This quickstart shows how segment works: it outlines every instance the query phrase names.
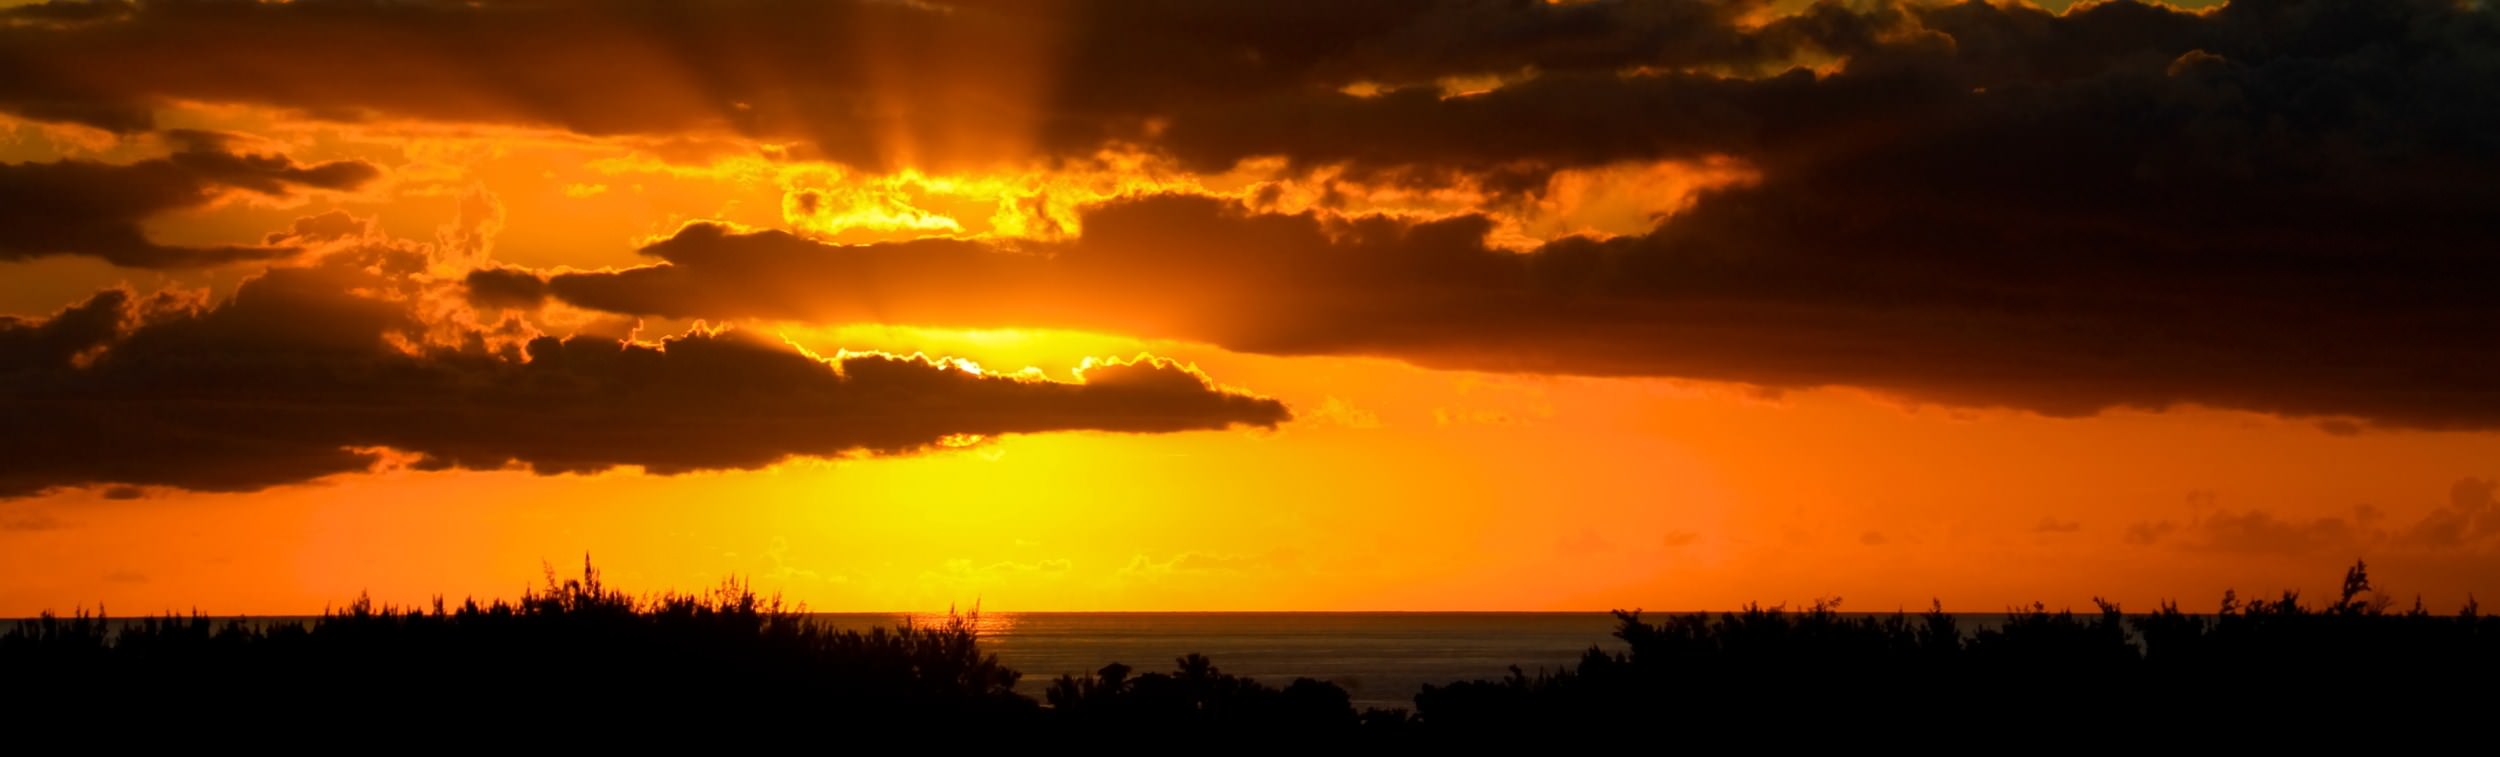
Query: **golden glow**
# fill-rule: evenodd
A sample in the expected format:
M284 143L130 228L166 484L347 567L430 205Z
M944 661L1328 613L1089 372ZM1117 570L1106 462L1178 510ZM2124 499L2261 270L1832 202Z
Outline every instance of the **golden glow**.
M2413 433L2339 437L2258 415L2194 412L2057 420L1993 411L1908 410L1848 390L1765 395L1745 387L1647 380L1568 380L1430 371L1372 359L1247 357L1199 345L1040 329L959 331L890 325L750 325L820 357L877 352L933 361L968 373L1077 378L1102 355L1159 355L1288 402L1299 419L1271 433L949 437L935 455L788 463L766 472L655 477L626 470L590 476L384 471L249 495L152 491L133 501L74 491L0 507L0 615L103 604L118 612L300 613L358 594L406 604L446 594L508 595L589 551L621 586L702 587L733 573L820 610L1047 610L1692 608L1846 595L1854 609L1926 604L1983 611L2031 599L2078 605L2099 592L2141 607L2166 596L2200 603L2227 587L2296 587L2323 580L2350 555L2250 559L2173 544L2130 545L2131 524L2189 521L2218 507L2299 519L2333 517L2367 501L2402 521L2435 506L2451 480L2495 474L2491 437ZM469 238L475 262L590 267L642 264L633 247L693 219L794 230L847 242L948 234L1049 240L1077 233L1076 209L1101 199L1174 189L1263 201L1263 210L1497 215L1497 240L1517 248L1563 235L1636 233L1705 190L1754 180L1750 167L1730 158L1559 171L1535 198L1494 198L1478 187L1370 185L1328 168L1296 173L1278 161L1250 161L1222 175L1195 175L1139 156L1110 154L1059 170L870 173L784 157L771 145L719 143L728 153L522 130L302 122L244 109L191 107L167 112L177 124L263 133L300 159L365 156L394 172L390 188L283 209L238 203L161 218L150 230L166 241L235 242L334 207L373 221L373 234L452 247ZM132 272L70 259L9 264L8 312L44 314L98 285L211 286L221 295L243 271ZM19 156L140 155L147 148L15 125ZM557 307L537 319L555 333L669 334L693 324L627 322ZM2425 567L2416 586L2435 602L2462 598L2463 582ZM2392 578L2434 556L2372 560ZM1931 459L1955 460L1962 476L1921 473ZM792 204L805 191L820 196L813 212Z
M1537 74L1532 68L1508 73L1487 73L1463 76L1450 76L1439 78L1435 82L1445 99L1482 95L1515 84L1535 78Z
M394 470L252 495L156 493L145 499L109 502L88 491L16 503L0 517L0 615L102 602L115 611L305 612L369 589L377 600L420 603L436 592L504 596L589 551L620 586L700 588L731 572L818 610L939 612L952 605L1004 612L1050 610L1699 608L1844 596L1855 609L1945 606L1981 613L2029 599L2082 606L2096 593L2139 607L2166 597L2201 605L2229 587L2318 587L2335 576L2296 554L2273 557L2126 542L2129 524L2260 508L2294 522L2349 514L2352 502L2376 502L2397 522L2440 502L2456 472L2488 465L2494 445L2423 433L2336 437L2298 424L2234 412L2127 413L2081 422L1998 412L1910 411L1846 391L1797 392L1772 401L1741 387L1651 381L1561 380L1432 372L1375 360L1262 358L1199 350L1196 360L1214 374L1271 391L1310 413L1272 434L1198 433L1159 437L1077 433L968 441L956 451L901 459L791 462L766 473L653 477L631 472L559 477ZM2435 604L2461 602L2471 576L2438 573L2434 555L2371 561ZM1923 474L1921 460L1957 459L1970 474L1943 480ZM1034 344L1047 338L962 335L949 343Z
M1201 344L1039 328L968 331L873 323L692 322L620 317L555 304L492 338L498 348L541 334L629 338L738 327L824 360L882 354L980 376L1081 382L1089 368L1140 363L1178 367L1286 402L1296 419L1271 430L1169 434L946 435L929 455L788 462L763 471L656 476L626 469L591 475L426 471L391 453L377 472L252 493L77 490L0 503L0 618L87 606L134 612L305 613L369 590L378 601L415 604L436 595L508 596L590 552L617 585L656 590L710 586L729 573L819 610L936 612L979 604L984 623L1012 623L1014 611L1695 609L1845 596L1852 611L1926 606L1985 612L2031 600L2081 607L2098 594L2140 609L2167 598L2197 609L2223 591L2318 587L2364 548L2392 591L2448 608L2490 583L2491 547L2419 547L2405 530L2445 504L2460 478L2500 479L2500 434L2402 431L2342 436L2277 416L2195 409L2056 419L2008 411L1917 408L1847 388L1794 391L1651 379L1577 379L1439 371L1365 357L1258 357ZM476 330L501 322L462 298L461 276L481 267L593 270L652 264L637 249L697 221L850 244L942 237L1043 243L1076 238L1089 205L1176 191L1231 199L1258 211L1433 218L1484 214L1494 245L1521 252L1561 238L1638 235L1716 191L1758 183L1761 168L1735 156L1566 167L1527 187L1257 156L1213 172L1133 147L1041 161L1053 91L1080 43L1046 24L995 49L918 51L907 38L865 36L837 49L867 68L866 132L769 139L807 111L800 102L703 102L690 67L639 85L719 122L667 136L578 133L559 128L312 114L218 103L171 102L156 110L157 127L249 135L238 148L310 161L369 160L387 176L360 191L233 196L146 219L145 236L166 245L250 245L304 217L339 210L365 225L355 237L304 244L313 252L368 243L422 250L425 268L365 291L407 303L432 324ZM185 293L196 306L227 296L256 269L128 270L77 256L0 263L0 314L40 317L103 287ZM168 152L167 138L0 117L0 162L139 162ZM1416 82L1349 81L1336 90L1357 98L1425 85L1450 98L1479 97L1539 76L1528 69ZM2199 532L2266 515L2237 542ZM1758 25L1809 3L1778 0L1748 16ZM1811 49L1791 63L1838 71L1846 61ZM859 145L876 160L830 160L827 145Z

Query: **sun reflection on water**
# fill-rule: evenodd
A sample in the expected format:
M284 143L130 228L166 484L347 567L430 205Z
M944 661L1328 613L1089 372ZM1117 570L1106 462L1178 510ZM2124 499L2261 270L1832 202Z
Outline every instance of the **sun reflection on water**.
M1018 613L993 611L985 612L976 609L969 611L925 612L904 614L903 619L914 627L929 628L943 628L948 626L952 618L959 617L967 621L976 634L983 636L1003 635L1014 630L1019 624Z

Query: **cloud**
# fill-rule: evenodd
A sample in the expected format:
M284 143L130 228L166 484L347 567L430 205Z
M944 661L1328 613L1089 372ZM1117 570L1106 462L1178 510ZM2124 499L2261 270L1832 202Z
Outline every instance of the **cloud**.
M2485 479L2468 477L2455 482L2451 489L2449 505L2435 512L2402 534L2402 539L2408 543L2431 548L2455 548L2494 541L2500 534L2500 501L2495 501L2494 491L2500 488L2500 483Z
M2286 520L2261 510L2252 510L2242 513L2222 511L2201 518L2194 527L2200 540L2193 546L2213 551L2296 556L2353 550L2366 543L2383 537L2375 528L2382 514L2364 505L2349 517L2331 516L2302 520Z
M1379 429L1384 424L1377 413L1358 407L1340 397L1328 396L1318 408L1309 410L1305 415L1309 419L1354 429Z
M251 103L347 120L373 114L438 120L552 125L588 134L658 134L707 131L811 142L823 154L858 166L1008 155L1033 146L1061 155L1087 155L1106 144L1151 139L1160 121L1221 116L1187 108L1193 102L1257 103L1364 82L1408 83L1517 70L1610 71L1634 65L1756 65L1788 57L1817 35L1795 23L1757 31L1744 27L1763 2L1654 2L1555 7L1528 4L1362 3L1219 0L1178 4L1149 0L884 2L880 0L721 0L696 4L647 0L508 2L303 0L284 4L162 0L141 5L58 3L11 9L0 26L0 109L122 130L147 129L151 105L177 100Z
M0 514L0 531L13 532L30 532L51 531L66 528L67 524L51 514L39 512L14 513Z
M0 497L28 495L59 487L130 485L241 492L373 468L388 450L417 469L525 469L548 475L636 466L655 473L760 468L791 457L907 453L963 436L1089 430L1147 433L1279 424L1290 416L1280 403L1223 389L1190 367L1152 358L1091 364L1073 381L973 373L953 362L873 353L821 359L735 331L699 330L651 344L596 338L535 336L511 321L474 325L428 317L437 292L407 270L412 263L350 247L313 265L269 269L214 306L175 296L141 297L111 289L45 320L0 319L0 417L11 418L11 432L0 440Z
M2082 530L2082 524L2078 521L2060 521L2053 517L2044 516L2033 528L2034 532L2046 534L2062 534L2075 533Z
M1158 579L1180 576L1234 575L1292 568L1300 559L1299 551L1279 547L1259 555L1252 555L1188 551L1175 554L1164 560L1156 560L1144 553L1133 554L1131 560L1116 572L1117 576L1148 579Z
M1960 237L1978 222L1942 218L1986 213L1943 207L1855 208L1836 198L1813 214L1793 204L1818 192L1768 185L1713 194L1648 235L1601 240L1569 237L1524 254L1491 247L1484 215L1422 220L1333 214L1257 212L1235 201L1189 194L1146 195L1089 207L1080 238L1058 243L940 239L858 246L825 244L780 231L743 232L698 223L643 249L653 266L547 276L545 291L581 308L670 317L745 317L985 328L1041 325L1200 341L1250 353L1380 355L1438 368L1611 376L1661 376L1732 381L1779 389L1853 385L1947 405L2015 407L2058 416L2188 403L2299 416L2349 416L2387 427L2500 428L2500 393L2480 378L2500 369L2475 322L2500 322L2500 308L2472 282L2500 280L2500 259L2477 251L2469 234L2434 223L2386 227L2372 239L2294 239L2273 231L2239 241L2205 231L2104 229L2029 240L2037 215L2008 220L1978 238ZM473 293L536 292L538 288L500 273L471 282ZM1897 227L1925 213L1929 231ZM2208 237L2185 246L2169 233Z
M2192 518L2184 524L2168 520L2131 523L2124 538L2129 544L2148 545L2166 541L2191 550L2257 555L2304 557L2394 552L2421 555L2500 555L2500 500L2494 499L2500 483L2468 476L2451 485L2449 501L2409 525L2390 524L2384 512L2369 505L2356 506L2350 514L2293 519L2259 509L2243 511L2219 510Z
M1583 528L1565 535L1556 540L1555 547L1557 554L1567 557L1584 557L1611 551L1614 545L1592 528Z
M2130 524L2124 533L2124 541L2129 544L2141 546L2148 546L2164 540L2177 531L2179 527L2177 523L2168 520L2139 522Z
M0 262L59 255L93 256L117 265L144 268L178 268L285 257L301 251L281 238L263 245L197 246L161 245L149 239L140 224L161 213L204 206L237 193L284 199L309 190L346 191L356 189L381 175L378 168L356 160L300 164L280 155L229 153L224 135L177 131L168 135L183 148L168 156L129 164L112 164L75 160L0 165Z
M463 278L468 301L481 308L534 309L544 304L548 298L546 282L536 274L523 270L504 268L485 268L471 271Z
M2442 0L2255 0L2200 14L2126 2L2090 4L2059 16L2015 4L1819 3L1782 16L1766 0L1655 0L1596 3L1345 3L1326 0L1126 0L901 2L820 0L417 2L160 0L137 7L56 3L11 11L12 18L50 21L0 26L0 109L121 129L145 128L150 105L177 100L261 104L344 120L376 115L437 120L550 125L589 134L728 133L809 144L822 155L858 166L1091 155L1107 146L1137 146L1214 168L1259 155L1372 170L1542 170L1681 155L1763 151L1798 156L1879 149L1888 134L1944 126L1994 99L2046 102L2081 92L2140 95L2136 74L2236 77L2198 127L2211 135L2270 123L2265 108L2284 107L2291 141L2340 129L2339 116L2433 109L2455 126L2491 100L2474 85L2497 33L2486 8ZM2431 97L2349 105L2395 74ZM2138 130L2150 149L2166 150L2159 122L2095 122ZM1503 81L1483 94L1453 97L1452 80ZM2086 132L2096 123L2064 125L2044 111L2034 123Z
M47 0L0 9L0 22L15 24L55 24L66 25L127 17L137 10L131 3L118 0Z

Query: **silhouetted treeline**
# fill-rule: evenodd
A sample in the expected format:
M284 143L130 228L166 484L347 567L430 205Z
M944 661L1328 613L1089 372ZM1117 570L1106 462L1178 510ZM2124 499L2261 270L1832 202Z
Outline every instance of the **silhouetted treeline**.
M2438 728L2469 727L2499 713L2500 620L2481 615L2472 603L2454 615L2436 615L2419 606L2398 613L2370 600L2365 565L2354 565L2338 600L2319 608L2302 604L2296 592L2245 604L2229 593L2212 616L2190 615L2172 604L2132 617L2106 601L2093 613L2052 612L2039 605L2007 615L1997 627L1966 630L1951 613L1843 615L1826 602L1801 611L1754 607L1738 612L1672 615L1650 623L1637 612L1616 612L1624 651L1588 650L1572 670L1428 687L1416 697L1418 722L1444 731L1637 730L1670 723L1719 728L1807 729L1875 735L1928 726L1951 729L1940 733L2090 733L2094 738L2198 735L2213 739L2278 742L2288 737L2341 739L2399 728L2410 738Z
M1945 612L1843 615L1831 604L1646 618L1618 611L1620 650L1591 647L1573 669L1425 687L1410 710L1357 712L1336 684L1300 678L1280 687L1225 673L1200 654L1177 659L1173 672L1140 672L1115 662L1088 676L1060 676L1039 703L1012 690L1020 675L982 652L970 621L895 629L839 631L732 584L712 594L638 599L606 588L587 564L582 579L549 582L517 601L400 611L361 601L308 622L257 626L195 617L116 624L94 616L26 620L0 637L0 714L27 723L122 721L160 728L467 731L513 722L574 743L684 741L709 729L795 729L834 738L889 731L952 735L1081 734L1181 730L1268 741L1337 735L1458 741L1488 735L1763 734L1879 737L1913 727L1955 734L2023 733L2261 741L2402 729L2407 736L2478 723L2500 705L2491 684L2500 670L2500 623L2471 605L2452 615L2372 601L2365 566L2354 566L2337 601L2312 608L2293 594L2246 603L2228 595L2213 615L2189 615L2173 605L2131 616L2109 603L2083 615L2036 606L1975 630Z
M980 651L970 622L960 616L942 626L837 631L732 582L709 594L639 598L608 588L586 563L583 578L549 582L516 601L414 609L378 608L365 599L307 622L265 624L176 617L117 624L99 616L40 617L0 635L0 712L33 722L111 720L144 727L396 732L470 732L509 725L545 738L550 728L578 732L565 741L615 743L714 732L721 737L779 722L850 728L1017 722L1039 714L1037 703L1011 690L1019 675Z

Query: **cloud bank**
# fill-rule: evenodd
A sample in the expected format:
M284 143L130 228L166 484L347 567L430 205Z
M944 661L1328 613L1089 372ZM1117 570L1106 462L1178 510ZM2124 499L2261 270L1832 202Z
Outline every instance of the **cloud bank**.
M0 263L57 255L89 255L117 265L142 268L182 268L278 258L301 252L298 248L278 245L174 246L150 241L140 223L165 212L202 207L237 193L280 199L315 190L352 191L380 177L380 170L371 164L349 160L299 164L282 155L231 152L224 135L176 131L167 135L181 147L169 156L125 164L70 160L42 163L0 164Z
M1259 213L1225 200L1183 194L1145 197L1090 208L1081 239L1055 244L930 240L854 247L697 224L644 249L653 266L534 277L513 269L472 275L473 296L511 303L549 297L586 308L645 315L900 323L957 327L1052 326L1201 341L1248 353L1389 355L1432 367L1590 375L1702 377L1775 387L1864 386L1943 404L2011 406L2059 416L2186 403L2306 416L2350 416L2389 426L2456 429L2500 427L2500 356L2485 348L2500 321L2487 286L2500 278L2500 262L2472 252L2427 223L2377 239L2266 239L2262 245L2073 233L2011 249L1998 237L1932 236L1912 210L1762 230L1743 221L1785 211L1765 189L1717 194L1651 234L1602 241L1570 237L1525 254L1489 247L1484 216L1414 221L1375 216Z
M658 473L763 467L788 458L910 452L972 436L1075 430L1158 432L1274 425L1290 417L1283 404L1218 387L1193 369L1154 358L1093 365L1076 381L972 373L951 362L878 354L824 360L732 331L702 330L652 343L534 335L514 321L473 328L443 319L411 276L386 274L393 256L335 253L318 265L276 268L248 280L228 300L212 305L178 295L143 297L112 289L41 321L0 317L0 417L8 417L9 433L0 436L0 498L89 485L152 485L216 491L245 491L373 468L390 449L418 469L525 469L549 475L634 466Z

